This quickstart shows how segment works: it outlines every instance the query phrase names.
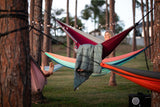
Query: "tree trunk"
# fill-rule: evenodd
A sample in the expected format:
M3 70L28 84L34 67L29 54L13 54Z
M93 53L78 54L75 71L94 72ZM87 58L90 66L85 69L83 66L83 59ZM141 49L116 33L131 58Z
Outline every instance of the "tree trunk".
M116 26L112 23L115 23L114 16L115 18L114 4L115 6L115 0L110 0L110 31L111 29L114 33L115 27ZM109 86L116 86L117 85L116 82L116 77L115 73L111 71L111 74L109 82ZM115 55L115 51L113 51L110 55L110 57L114 57Z
M70 42L70 39L68 35L67 38L67 56L70 57L71 57ZM66 24L70 25L69 24L69 0L67 0L67 11Z
M75 18L74 27L77 28L77 0L75 2ZM76 53L77 52L73 51L73 58L76 58ZM73 50L75 46L75 45L74 41L73 44Z
M154 40L153 44L154 42L154 46L153 49L154 47L154 52L152 53L153 55L153 71L158 72L160 72L160 0L155 0L155 7L154 11L155 10L154 14L155 18L154 27ZM160 107L160 93L152 91L152 107Z
M136 28L134 28L133 31L133 37L132 50L133 51L137 50L136 43L136 38L135 31L136 33ZM135 7L136 3L135 5L135 0L132 0L132 4L133 12L133 23L135 26Z
M30 71L29 50L29 41L28 10L28 5L27 0L0 0L0 10L4 10L7 12L1 12L1 16L2 14L6 15L5 17L1 18L0 19L0 35L1 33L0 40L0 107L21 107L26 106L30 107L31 105L31 92Z
M153 29L153 11L152 11L150 17L151 15L151 26L150 24L151 28L151 42L152 44L154 39L153 32L154 32ZM153 47L154 43L151 47L151 59L153 62L153 54L152 54L154 51ZM151 10L153 7L153 0L150 0L150 2Z
M149 29L149 16L150 14L147 15L146 24L146 32L147 46L151 43L150 42ZM147 55L150 60L151 58L151 53L150 46L147 51ZM148 0L146 0L146 11L148 12L149 11Z
M42 0L35 0L34 5L35 3L34 8L34 28L35 28L33 31L33 54L32 56L33 58L40 67L41 63L41 52L42 38L42 34L38 31L36 31L38 30L39 30L42 31L42 26L41 28L42 20ZM35 103L43 103L43 96L42 92L36 91L38 92L34 92L34 94L32 91L32 102ZM38 29L36 30L35 29L36 29Z
M41 43L42 39L42 34L39 32L35 30L34 29L33 42L33 56L32 56L39 66L41 65L41 47L42 41ZM42 23L42 0L35 0L34 11L34 19L35 23L34 27L39 30L41 31L42 29L41 25Z
M108 0L106 0L106 30L110 29L109 28L109 21L108 18L109 20L108 16L109 18L108 11Z
M52 0L45 0L45 6L44 21L44 33L48 35L50 35L50 25L49 27L50 23L51 9L52 4ZM43 36L43 44L42 48L43 46L43 51L48 52L49 52L50 49L49 48L51 44L52 43L48 43L51 42L49 38L45 36ZM43 52L42 55L42 66L47 66L49 61L48 62L48 58Z
M34 0L31 0L30 3L30 25L33 26L34 24L33 25L34 19ZM33 56L33 29L31 29L31 32L30 30L29 34L30 48L30 55Z
M143 19L141 20L143 20L142 22L143 32L144 30L143 34L144 32L144 38L145 48L147 45L146 33L145 26L144 13L144 7L143 0L141 0L141 10Z

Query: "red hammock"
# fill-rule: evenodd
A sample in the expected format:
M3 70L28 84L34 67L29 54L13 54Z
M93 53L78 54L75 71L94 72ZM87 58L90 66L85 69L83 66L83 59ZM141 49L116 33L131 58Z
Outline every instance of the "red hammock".
M127 68L125 67L112 65L101 63L101 66L108 69L113 71L115 73L133 82L142 86L143 87L147 88L147 89L155 91L160 92L160 72L147 71L135 69Z
M77 46L85 44L89 44L96 45L99 43L101 43L103 47L102 59L103 59L111 53L120 43L128 34L135 26L133 26L120 33L105 41L99 39L83 32L72 27L68 25L57 20L56 20L58 23L62 28L68 35L76 44Z

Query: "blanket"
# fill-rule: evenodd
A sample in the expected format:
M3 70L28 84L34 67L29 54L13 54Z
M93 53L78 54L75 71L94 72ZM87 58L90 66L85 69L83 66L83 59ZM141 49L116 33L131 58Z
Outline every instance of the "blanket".
M76 62L74 72L74 90L76 90L78 86L79 86L88 79L91 74L94 73L101 73L101 69L102 69L100 65L100 64L102 60L102 46L101 44L95 45L87 44L83 44L85 45L82 45L78 48L77 53Z

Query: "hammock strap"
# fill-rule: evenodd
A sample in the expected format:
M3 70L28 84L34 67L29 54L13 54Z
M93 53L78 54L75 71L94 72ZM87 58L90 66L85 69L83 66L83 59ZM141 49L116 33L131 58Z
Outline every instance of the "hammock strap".
M10 31L4 33L0 33L0 37L5 36L11 33L18 32L16 31L24 30L29 28L29 26L25 26L27 27L21 27L21 28Z
M154 7L144 15L136 24L140 23L140 21L142 21L144 17L145 17L154 10Z

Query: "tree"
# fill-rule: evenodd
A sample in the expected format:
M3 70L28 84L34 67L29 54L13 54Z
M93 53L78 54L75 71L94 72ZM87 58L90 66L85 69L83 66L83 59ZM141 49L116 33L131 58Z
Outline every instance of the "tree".
M75 18L74 27L77 28L77 0L75 0ZM77 52L73 51L73 58L76 58L76 53ZM75 47L75 43L73 43L73 47L74 46L73 48Z
M30 74L30 70L29 49L29 36L28 15L28 5L27 0L9 0L11 1L5 0L0 0L0 10L4 10L6 12L1 12L1 16L2 14L6 17L0 18L1 27L0 25L0 107L21 107L26 106L30 107L31 105L31 89Z
M136 49L136 34L135 36L136 32L136 28L134 28L133 33L133 38L132 51L135 51ZM135 0L132 0L132 4L133 14L133 23L135 26L135 11L136 5L135 7L136 3Z
M115 1L116 0L110 0L110 6L109 4L110 8L110 19L109 17L110 21L110 31L111 29L114 33L115 27L116 26L112 23L116 22L114 21L115 13L114 9ZM116 86L117 85L116 82L116 76L114 72L112 71L111 70L111 74L109 82L109 86ZM115 55L115 51L114 51L108 56L110 57L114 57Z
M35 0L34 7L34 23L35 21L34 27L36 30L33 31L33 56L32 56L39 66L41 65L41 48L42 50L41 46L42 42L41 43L42 39L42 34L39 32L40 31L42 30L41 23L42 25L42 0ZM38 30L39 30L38 32L37 30Z
M145 26L144 13L144 5L143 0L141 0L141 6L142 18L143 18L142 21L143 19L142 25L144 33L144 38L145 48L147 45L147 41L146 37Z
M35 0L31 0L30 3L30 18L29 16L30 20L30 25L33 26L34 24L33 25L34 19L34 4ZM30 55L33 56L33 29L31 29L31 31L29 33L29 37L30 39L29 38L30 42Z
M98 22L97 26L98 25L98 27L94 29L98 29L99 31L101 30L103 31L107 29L107 27L109 28L109 22L111 21L109 20L109 11L107 11L108 5L107 5L108 4L107 2L109 1L106 0L106 3L105 3L105 1L104 2L103 1L98 1L96 0L97 2L101 2L101 3L94 3L94 5L95 7L98 8L98 9L92 9L91 7L94 7L92 6L93 4L91 3L91 6L88 5L85 6L85 9L80 12L82 13L82 16L81 16L83 19L87 20L90 18L93 20L94 19L93 16L95 16L94 14L96 14L96 19L95 19L95 23L97 23ZM115 32L114 32L115 34L118 33L124 29L122 28L123 27L123 23L118 23L118 24L116 24L116 26L115 26ZM115 22L118 22L119 21L119 18L118 15L115 13ZM106 8L105 9L103 9L103 5L102 4L106 4ZM97 10L97 12L92 12L93 10L96 11ZM106 16L104 19L104 16ZM108 18L106 19L106 17L108 17ZM104 25L104 22L106 25ZM106 16L107 14L108 16ZM100 9L98 10L98 9ZM101 25L99 26L99 25ZM91 9L90 9L91 8Z
M89 6L90 5L86 5L84 10L81 11L82 15L82 18L86 20L88 20L91 16L92 21L93 19L95 24L95 30L96 28L96 24L100 25L99 24L98 19L99 21L99 15L100 15L102 11L101 10L102 6L106 3L105 2L104 0L91 0L91 5Z
M70 42L70 39L68 35L67 38L67 56L70 57L71 57ZM67 11L66 24L70 25L69 24L69 0L67 0Z
M153 28L153 11L152 11L150 17L151 15L151 26L150 24L151 28L151 42L152 44L154 40L153 31L154 33ZM151 50L151 59L153 62L153 56L152 52L154 51L152 47ZM153 0L150 0L150 2L151 10L153 7Z
M147 42L146 40L147 43L147 47L150 43L149 30L149 14L148 14L146 20L146 36ZM148 58L151 59L151 51L150 46L147 51ZM147 13L149 10L149 8L148 3L149 5L148 0L146 0L146 9Z
M50 35L50 25L49 27L50 23L51 9L52 4L52 0L45 0L45 6L44 21L44 33L48 35ZM43 37L43 46L42 47L43 51L49 52L50 51L51 43L50 44L51 41L48 37L44 36ZM48 61L49 63L48 58L43 52L42 55L42 66L44 66L48 65Z
M42 31L42 25L41 27L42 21L42 0L34 0L34 27L35 29L33 31L33 45L32 43L33 47L33 52L32 56L33 58L40 67L41 65L41 51L42 47L41 49L42 41L42 34L38 31ZM36 91L38 92L34 92L30 93L32 94L32 102L43 102L43 95L41 91Z
M160 53L159 55L160 49L160 29L159 31L160 27L160 20L159 22L160 16L160 0L155 0L154 9L155 7L154 11L155 9L154 16L155 19L154 22L155 20L154 25L154 38L157 38L155 39L154 39L153 43L153 47L152 47L153 49L153 53L152 51L153 57L153 71L158 72L160 72ZM151 103L152 107L160 107L160 93L152 91L152 102L151 100L152 104Z
M109 20L108 9L108 0L106 0L106 19L105 17L106 21L106 30L110 29L109 28L109 22L108 18Z

